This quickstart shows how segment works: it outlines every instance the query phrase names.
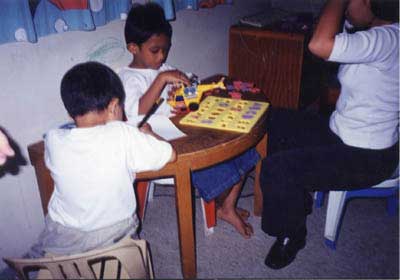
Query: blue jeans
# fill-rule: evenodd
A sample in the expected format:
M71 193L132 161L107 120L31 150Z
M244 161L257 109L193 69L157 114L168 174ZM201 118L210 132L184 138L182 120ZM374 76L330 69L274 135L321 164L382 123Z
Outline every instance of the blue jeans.
M260 157L255 148L253 148L232 159L208 168L192 172L192 185L196 187L201 197L208 202L218 196L226 190L232 187L239 182L242 176L253 168L259 160Z
M260 179L263 195L263 203L262 226L263 231L272 236L283 237L295 235L297 230L306 226L306 216L311 213L313 200L309 191L346 190L363 188L374 185L390 177L398 165L398 143L389 148L381 150L364 149L350 146L343 143L339 137L330 130L328 123L328 118L312 114L287 110L270 110L267 128L268 134L268 156L263 160Z

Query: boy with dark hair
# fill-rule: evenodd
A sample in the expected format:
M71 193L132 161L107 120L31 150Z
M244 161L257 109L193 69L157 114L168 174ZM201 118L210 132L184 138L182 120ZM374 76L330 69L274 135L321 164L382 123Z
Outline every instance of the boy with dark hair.
M128 50L134 57L130 65L126 67L119 73L125 89L126 95L125 112L127 116L128 120L139 115L145 114L159 97L168 98L168 92L171 89L170 84L182 84L189 85L190 83L186 74L165 63L171 44L172 28L169 22L165 19L163 10L157 3L149 3L145 5L135 5L131 10L128 15L125 26L125 38ZM165 101L157 110L157 114L162 114L167 116L171 116L171 108Z
M146 113L159 97L168 98L168 93L173 86L191 83L186 74L170 66L165 63L171 45L172 27L165 18L163 10L159 5L152 3L134 6L128 16L125 27L125 37L128 50L133 54L133 59L129 66L121 70L119 74L124 85L127 96L125 110L128 120L135 117ZM241 190L245 174L252 169L260 158L254 148L236 158L209 168L192 172L192 183L197 189L201 197L206 201L216 199L217 207L217 216L233 225L244 238L250 238L253 233L253 227L246 221L249 215L248 211L236 207L237 200ZM156 113L171 116L171 108L167 103L163 103Z
M45 162L54 181L54 191L49 202L45 228L31 252L31 256L43 256L46 252L58 255L73 254L107 246L127 236L133 236L138 226L138 220L136 214L136 200L133 187L136 172L161 169L167 162L175 160L175 153L169 143L159 140L147 126L141 130L122 122L125 93L120 79L109 67L96 62L88 62L76 65L65 74L61 83L61 94L64 105L69 114L74 120L76 127L68 129L55 129L48 132L45 138Z

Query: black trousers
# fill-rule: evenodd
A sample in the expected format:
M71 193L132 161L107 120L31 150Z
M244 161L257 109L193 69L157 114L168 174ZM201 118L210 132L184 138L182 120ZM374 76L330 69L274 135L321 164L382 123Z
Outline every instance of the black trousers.
M362 149L346 145L329 128L329 118L310 113L271 108L267 130L269 134L268 151L267 157L263 160L260 181L262 187L263 197L262 230L269 235L279 237L293 236L299 229L305 227L307 214L311 213L313 199L309 191L322 190L347 190L363 188L374 185L390 177L398 165L399 159L398 143L392 147L382 150Z

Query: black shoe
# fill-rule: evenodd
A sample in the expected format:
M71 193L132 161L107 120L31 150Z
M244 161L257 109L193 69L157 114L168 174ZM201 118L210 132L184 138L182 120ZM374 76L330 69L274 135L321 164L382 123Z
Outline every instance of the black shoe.
M306 239L305 236L300 238L278 238L272 246L269 252L264 261L265 265L273 269L280 269L290 264L295 258L298 251L304 248L306 243Z

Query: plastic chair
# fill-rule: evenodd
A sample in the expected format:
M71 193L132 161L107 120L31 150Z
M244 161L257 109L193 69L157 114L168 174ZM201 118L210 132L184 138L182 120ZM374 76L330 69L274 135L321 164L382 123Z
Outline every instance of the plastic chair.
M19 279L29 279L29 272L38 271L37 279L133 279L154 279L152 264L149 251L145 240L134 240L129 238L125 238L119 242L108 247L94 250L83 253L66 256L46 256L43 258L30 259L4 258L5 262L16 271Z
M143 221L148 200L150 202L153 202L153 197L155 185L174 185L174 181L173 178L165 178L149 181L140 181L136 182L136 189L138 204L138 211L140 219ZM201 199L202 210L204 223L204 228L206 236L214 233L214 228L216 225L216 209L215 200L207 202Z
M357 197L387 197L387 211L390 216L396 215L399 204L398 194L399 190L399 168L398 166L392 177L374 186L368 188L349 191L329 191L329 195L328 202L324 236L325 238L325 244L330 248L334 250L336 249L336 242L343 212L344 206L349 199ZM324 200L324 192L316 192L315 196L316 202L316 208L321 208Z

